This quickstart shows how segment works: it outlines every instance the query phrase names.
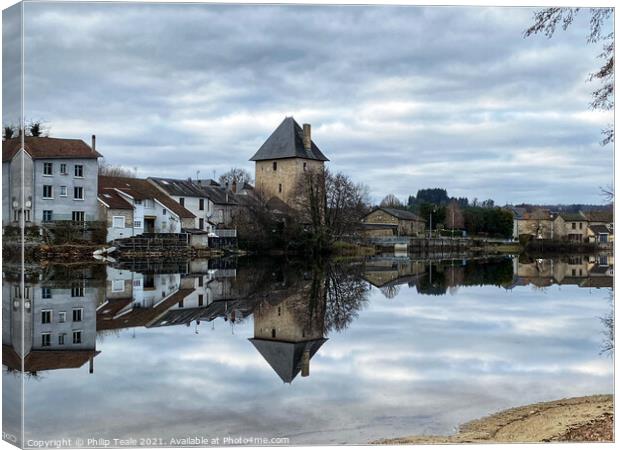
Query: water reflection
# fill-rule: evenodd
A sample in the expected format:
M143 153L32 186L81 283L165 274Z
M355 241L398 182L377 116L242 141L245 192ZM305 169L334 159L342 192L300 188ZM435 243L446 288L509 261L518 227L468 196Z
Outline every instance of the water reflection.
M57 435L58 421L76 420L76 432L90 427L71 413L91 409L79 396L50 415L54 397L76 389L87 390L109 422L102 436L132 435L166 429L170 436L182 429L188 432L201 428L205 404L210 404L210 429L218 432L276 430L282 435L304 430L293 443L356 442L419 431L437 433L498 408L563 396L606 392L613 378L607 362L597 360L603 333L614 325L601 320L610 310L608 289L600 290L601 303L582 296L613 285L613 259L610 255L567 257L544 260L508 258L432 261L389 255L358 261L301 261L237 259L178 261L125 261L107 265L31 267L25 275L24 290L20 289L20 269L5 266L3 276L3 364L12 379L23 369L41 382L26 385L27 406L33 412L27 422L34 437ZM112 419L119 402L129 402L140 413L119 424ZM168 410L178 394L186 403L173 406L188 421L169 422ZM334 419L350 425L350 430L331 430ZM293 405L313 405L295 417ZM258 411L262 411L260 422L247 422ZM195 383L205 383L211 389L197 390ZM246 400L235 403L243 391ZM276 390L284 384L295 389ZM141 417L157 417L144 422Z

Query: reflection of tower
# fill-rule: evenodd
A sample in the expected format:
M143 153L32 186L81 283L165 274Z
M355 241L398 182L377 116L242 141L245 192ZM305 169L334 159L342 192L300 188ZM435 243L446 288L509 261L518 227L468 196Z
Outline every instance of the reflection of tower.
M323 289L319 289L319 293L314 300L304 289L305 294L297 294L288 297L276 303L266 301L260 304L254 312L254 337L250 341L278 375L286 383L291 383L300 371L303 377L310 375L310 360L327 339L323 337L325 329L325 298Z

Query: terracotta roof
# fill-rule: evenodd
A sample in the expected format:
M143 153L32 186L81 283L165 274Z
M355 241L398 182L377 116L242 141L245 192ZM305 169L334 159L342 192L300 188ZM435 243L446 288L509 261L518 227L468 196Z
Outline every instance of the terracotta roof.
M177 215L182 218L195 218L195 215L174 200L145 179L122 177L99 176L98 180L99 184L99 192L104 193L111 189L117 189L131 196L136 200L155 199ZM105 198L99 197L105 202Z
M103 156L94 150L82 140L78 139L71 139L57 138L24 136L24 147L26 151L33 159L64 158L74 158L95 159ZM21 147L21 138L18 137L3 141L2 149L3 157L3 162L11 160Z
M288 158L301 158L322 161L329 161L316 145L311 140L311 149L305 149L303 141L303 130L295 120L291 117L287 117L276 129L269 137L250 160L251 161L270 160Z
M77 368L82 367L92 357L97 356L100 352L93 350L37 350L29 352L24 359L24 372L35 372L49 370ZM3 365L15 370L21 371L21 358L11 346L3 345L2 349L3 359Z
M114 313L106 313L102 312L97 314L97 331L104 330L129 328L143 326L147 326L154 322L170 308L192 293L195 289L180 289L156 306L149 308L135 308L129 312L121 315L117 317ZM117 302L109 300L111 304Z
M550 220L554 219L550 211L545 209L536 209L536 210L529 212L525 212L522 217L525 220Z
M133 206L124 199L121 196L116 189L112 188L102 188L100 185L98 195L99 199L104 203L111 209L124 209L133 210Z

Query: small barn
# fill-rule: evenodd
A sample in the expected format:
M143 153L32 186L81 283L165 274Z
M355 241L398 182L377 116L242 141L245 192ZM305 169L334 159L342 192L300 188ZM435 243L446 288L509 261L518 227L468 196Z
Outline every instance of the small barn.
M415 214L409 211L393 208L387 208L381 207L373 210L362 219L362 228L365 234L370 237L389 236L412 236L423 235L425 230L425 221Z

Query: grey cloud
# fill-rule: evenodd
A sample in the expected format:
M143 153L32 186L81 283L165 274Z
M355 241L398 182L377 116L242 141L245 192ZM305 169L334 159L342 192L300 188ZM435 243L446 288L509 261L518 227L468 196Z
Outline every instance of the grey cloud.
M543 184L554 189L543 197L551 202L601 202L597 187L611 183L611 151L599 147L600 131L612 117L587 110L593 84L585 82L589 73L597 67L597 47L585 45L587 22L584 17L554 39L521 37L533 16L528 8L450 8L318 6L275 6L27 3L26 8L26 116L46 119L54 135L86 138L96 132L100 149L111 163L140 167L141 175L193 176L196 170L209 174L237 166L254 169L247 160L286 114L313 124L315 141L330 156L332 169L348 172L357 181L367 183L375 200L392 191L403 198L423 187L447 186L452 194L494 198L498 202L541 201L540 192L526 187ZM538 165L517 156L528 151L549 154L572 161L567 165ZM415 174L402 173L402 166L419 166ZM386 172L404 175L394 181ZM494 177L485 173L492 167Z

